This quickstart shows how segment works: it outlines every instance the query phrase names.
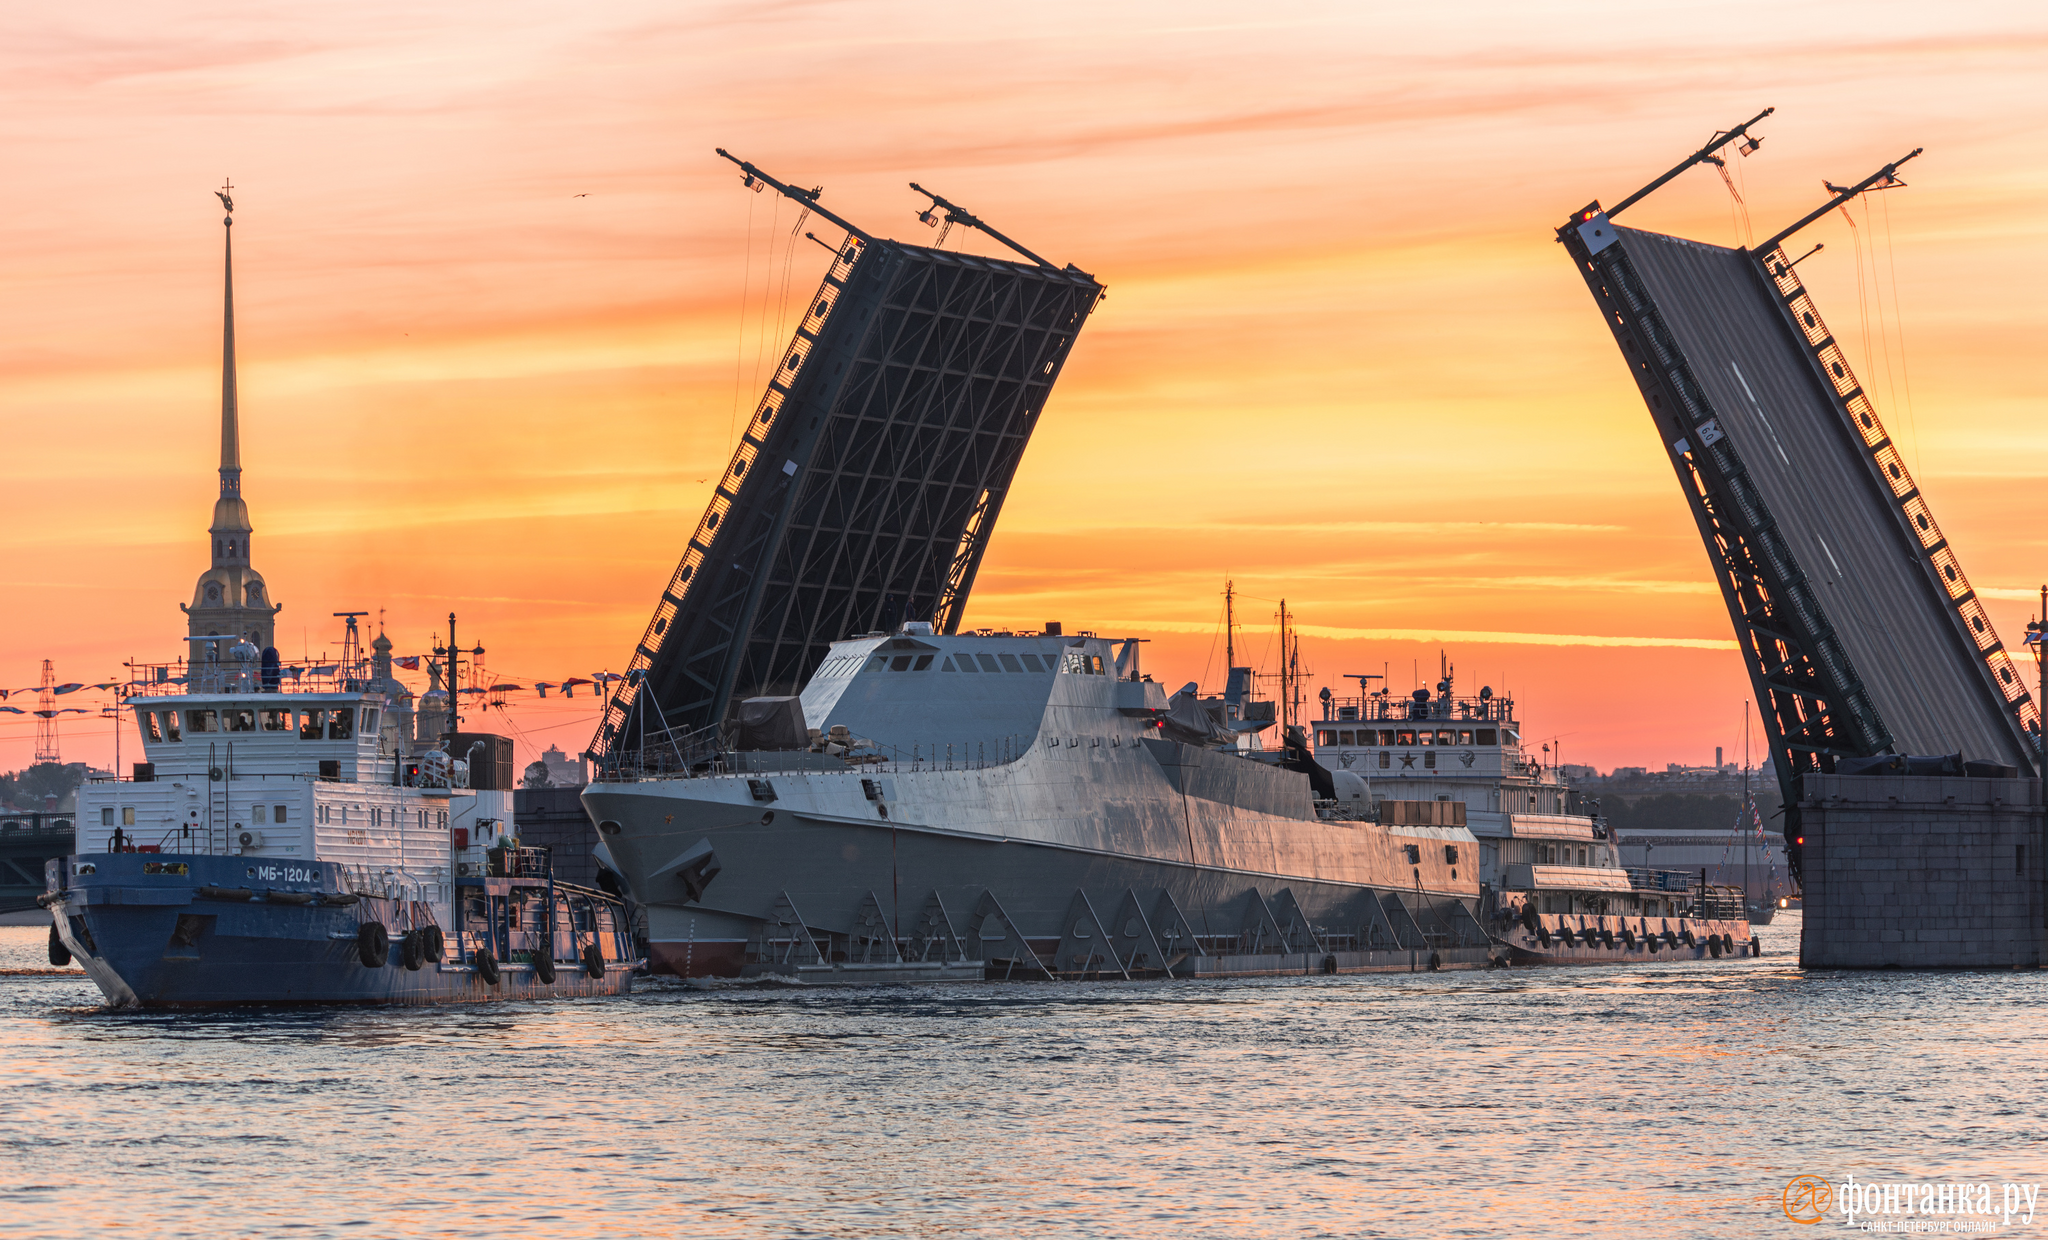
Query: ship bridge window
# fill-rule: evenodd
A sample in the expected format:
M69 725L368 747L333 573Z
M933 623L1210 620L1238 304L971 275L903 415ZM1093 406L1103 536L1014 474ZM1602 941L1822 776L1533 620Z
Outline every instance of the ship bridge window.
M929 670L934 656L929 654L917 656L912 670L917 671Z
M899 672L910 670L912 660L910 655L900 655L893 658L890 664L891 670Z
M883 656L875 656L869 665L867 670L871 672L878 672L886 669L889 661L887 657Z
M994 655L983 653L976 656L983 671L993 673L1002 672L1003 668L998 663ZM1017 670L1013 666L1012 670Z
M1406 746L1416 745L1416 732L1403 730L1395 733L1395 744Z
M300 713L300 739L305 740L320 740L324 736L326 711L322 710L305 710Z
M1031 672L1041 672L1049 669L1041 663L1037 655L1027 652L1020 655L1025 670Z
M952 659L948 660L948 667L957 662L957 670L971 673L980 671L972 655L965 652L960 652Z
M144 739L150 741L161 741L163 737L162 730L156 712L150 711L140 711L139 715Z
M374 733L377 728L379 711L375 708L363 708L361 727L363 733L368 734Z
M1003 670L1015 673L1024 670L1018 661L1017 656L1011 653L1005 652L999 655L1002 664Z
M181 739L181 735L179 715L177 711L166 711L161 713L161 718L166 740L171 741L177 741Z
M232 709L221 712L224 731L235 732L252 732L256 730L255 710L251 709Z
M347 740L353 737L354 711L345 708L332 711L329 715L327 734L328 740Z
M1391 745L1396 743L1394 738L1396 734L1391 730L1380 730L1378 733L1378 743L1382 745Z
M1469 730L1460 730L1458 743L1462 745L1469 745L1473 743L1473 733Z
M291 712L283 709L266 709L261 712L262 716L262 727L263 731L279 732L291 730Z
M185 712L186 720L186 729L194 733L211 733L219 731L216 711L192 709Z
M1492 746L1499 744L1497 730L1491 729L1480 729L1475 733L1476 743L1483 746Z
M1436 738L1437 745L1447 746L1452 745L1457 743L1455 733L1448 730L1438 731Z
M1105 659L1098 655L1088 654L1078 650L1066 650L1062 655L1059 670L1066 674L1106 675Z
M1351 745L1356 743L1354 738L1355 734L1351 731L1346 730L1339 733L1338 738L1338 743L1345 745Z

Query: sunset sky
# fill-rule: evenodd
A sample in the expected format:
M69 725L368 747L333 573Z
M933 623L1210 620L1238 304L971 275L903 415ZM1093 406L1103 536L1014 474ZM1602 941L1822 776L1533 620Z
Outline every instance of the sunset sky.
M1761 152L1730 167L1758 239L1915 145L1908 185L1803 235L1828 247L1801 269L1867 382L2009 644L2017 644L2048 561L2030 520L2047 464L2048 12L2035 5L1722 3L1509 5L933 4L116 3L0 11L0 113L13 211L0 241L0 438L11 473L0 541L0 689L34 685L46 657L64 680L116 680L124 661L175 657L216 491L221 217L211 190L234 178L245 487L287 657L337 649L340 610L380 610L401 654L421 651L452 609L496 676L525 683L623 668L777 350L828 256L791 232L792 209L742 190L719 145L803 186L870 231L928 244L910 179L962 203L1039 252L1098 274L1111 293L1081 337L1020 471L968 612L969 625L1084 628L1152 638L1145 665L1162 682L1220 682L1221 585L1235 578L1249 661L1269 657L1276 600L1287 598L1318 686L1386 666L1400 691L1446 649L1465 689L1511 689L1533 736L1599 767L1733 759L1749 687L1678 487L1613 343L1552 230L1586 200L1617 201L1723 128L1774 105ZM1743 215L1712 168L1693 169L1624 220L1725 245L1745 240ZM576 752L592 731L586 702L525 701L479 725ZM112 761L110 724L66 717L64 757ZM0 770L31 760L33 724L0 714ZM956 229L948 246L986 251L988 239Z

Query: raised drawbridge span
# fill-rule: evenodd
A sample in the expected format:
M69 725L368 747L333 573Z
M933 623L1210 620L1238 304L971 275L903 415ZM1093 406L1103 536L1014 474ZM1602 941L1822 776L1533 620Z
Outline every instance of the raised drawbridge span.
M592 750L602 767L661 770L689 764L740 698L797 692L835 639L924 619L942 633L954 633L1022 454L1076 337L1105 290L1090 274L1040 258L956 204L919 189L932 203L919 219L982 230L1015 252L1021 261L981 257L874 237L822 207L818 190L796 189L721 151L741 169L746 187L780 192L846 234L757 405L607 708Z
M1797 781L1803 773L1833 773L1837 760L1888 753L1949 754L2036 772L2040 718L2025 672L2011 659L1872 401L1802 283L1784 243L1797 231L1865 191L1901 185L1898 169L1918 151L1831 195L1829 202L1754 249L1733 249L1615 225L1613 217L1674 177L1738 141L1755 150L1749 131L1768 111L1715 139L1644 189L1610 210L1592 202L1558 230L1635 377L1699 529L1745 657L1787 806L1789 840L1797 839Z

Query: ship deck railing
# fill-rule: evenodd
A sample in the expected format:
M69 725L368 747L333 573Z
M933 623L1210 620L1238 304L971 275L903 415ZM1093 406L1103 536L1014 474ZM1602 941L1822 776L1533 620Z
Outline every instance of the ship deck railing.
M11 841L29 841L37 838L73 835L76 812L26 811L11 811L0 815L0 836Z
M1503 725L1514 722L1513 700L1505 697L1454 696L1421 702L1388 693L1348 697L1332 697L1326 705L1321 723L1490 722Z
M170 663L128 664L132 680L120 688L123 697L150 697L221 694L322 694L362 692L367 689L374 673L369 661L320 663L308 660L280 664L274 682L267 682L261 664L228 661L195 663L180 660Z
M1690 892L1697 881L1697 875L1690 871L1668 870L1658 870L1639 867L1625 867L1632 886L1636 891L1684 894Z
M712 726L670 739L652 740L644 747L613 751L593 774L593 782L630 782L724 776L771 778L780 772L773 766L747 762L747 754L831 755L831 750L822 744L804 749L741 751L729 744L731 730ZM991 769L1017 762L1032 746L1028 737L956 742L915 742L908 746L885 746L847 750L837 754L848 773L882 775ZM791 773L812 768L792 766Z

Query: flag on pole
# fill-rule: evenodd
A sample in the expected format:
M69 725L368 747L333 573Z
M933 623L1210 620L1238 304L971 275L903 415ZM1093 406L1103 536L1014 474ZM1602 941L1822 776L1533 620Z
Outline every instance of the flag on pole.
M397 658L393 661L402 669L418 671L420 662L420 656L406 656Z

